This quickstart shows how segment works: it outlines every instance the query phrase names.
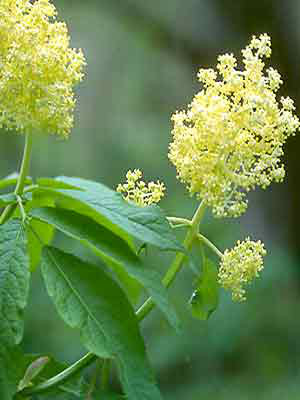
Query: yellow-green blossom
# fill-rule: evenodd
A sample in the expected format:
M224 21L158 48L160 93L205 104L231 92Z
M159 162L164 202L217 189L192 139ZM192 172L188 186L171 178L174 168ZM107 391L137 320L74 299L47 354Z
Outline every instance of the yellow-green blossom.
M27 0L0 0L0 127L4 127L9 130L14 130L24 133L39 132L47 134L55 134L67 137L73 125L73 111L75 104L73 88L83 77L82 71L85 61L82 51L69 48L69 37L66 23L56 21L56 10L49 0L38 0L34 2Z
M263 256L267 255L263 244L259 241L255 242L248 238L242 242L238 241L235 247L229 250L225 250L221 261L221 265L218 274L218 280L221 286L228 290L231 290L232 294L232 299L235 301L243 301L246 299L244 286L248 284L256 277L258 277L259 273L263 268Z
M154 203L158 203L164 195L165 188L164 184L158 181L156 183L150 182L147 184L141 180L142 176L142 172L138 169L133 170L135 171L128 171L126 175L127 181L125 184L118 184L117 191L123 194L124 199L131 201L142 207L150 205Z
M215 216L240 216L247 208L246 192L258 186L265 188L273 181L280 182L284 178L285 172L281 159L284 144L288 136L295 134L299 126L299 119L293 114L294 104L290 98L282 98L278 102L276 93L282 83L280 74L274 68L268 68L265 72L265 59L271 56L271 45L269 35L263 34L259 38L253 37L251 43L242 51L244 68L239 71L236 59L232 54L225 54L218 57L217 71L210 69L200 69L198 77L204 88L196 95L186 111L177 112L172 117L173 125L173 141L170 145L169 158L176 167L179 179L187 185L190 192L202 199L211 207Z

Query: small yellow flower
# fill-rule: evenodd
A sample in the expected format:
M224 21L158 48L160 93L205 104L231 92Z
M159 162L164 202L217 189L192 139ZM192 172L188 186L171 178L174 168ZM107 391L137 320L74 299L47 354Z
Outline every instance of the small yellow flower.
M218 280L221 286L228 290L232 290L232 299L235 301L243 301L246 299L244 286L248 284L256 277L258 277L259 273L263 268L263 256L267 255L263 244L259 241L255 242L248 238L242 242L238 241L236 246L230 250L225 250L221 261L221 265L218 274Z
M277 101L276 93L282 83L281 75L273 68L268 68L264 73L265 61L271 54L271 45L269 35L263 34L258 38L254 36L248 46L242 50L244 69L238 70L236 58L230 53L218 57L217 71L210 69L200 69L198 77L204 88L196 95L186 111L177 112L172 116L173 126L173 141L170 145L169 158L176 167L178 178L186 184L191 194L195 194L210 206L215 216L240 216L247 208L246 193L257 186L265 188L273 181L282 182L285 172L281 159L284 143L289 136L295 134L299 127L299 120L293 113L295 108L291 99L287 97Z
M75 104L73 88L83 77L82 71L85 61L82 51L70 48L68 31L65 23L56 21L56 10L49 0L38 0L34 2L27 0L1 0L0 7L0 127L25 133L38 132L46 134L56 134L67 138L73 124L73 111Z
M142 176L142 172L138 169L133 170L135 171L128 171L126 175L127 181L125 184L119 184L117 188L118 192L122 193L125 200L132 201L138 205L143 207L150 205L154 203L158 203L164 195L165 188L164 184L158 181L156 183L150 182L147 184L141 180Z

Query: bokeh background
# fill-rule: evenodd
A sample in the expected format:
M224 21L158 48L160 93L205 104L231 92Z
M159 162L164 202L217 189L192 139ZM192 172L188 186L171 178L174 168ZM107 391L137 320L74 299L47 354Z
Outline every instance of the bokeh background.
M252 35L266 32L271 35L273 46L272 65L282 73L285 82L279 94L292 96L300 110L299 70L300 60L300 0L294 0L162 0L145 1L139 0L54 0L61 18L67 21L71 33L73 46L83 48L88 62L86 78L77 90L78 100L75 125L70 141L62 142L52 138L39 139L35 145L32 167L32 176L52 176L63 174L98 180L113 188L122 180L128 168L142 168L147 179L162 179L167 187L167 195L162 204L168 215L192 216L196 204L176 178L175 170L168 161L167 154L170 137L170 116L175 110L185 106L199 87L196 78L197 68L215 66L217 54L228 52L239 52L248 42ZM142 326L152 362L165 399L204 400L285 399L292 400L300 398L300 259L299 167L300 163L300 135L290 139L286 147L285 159L287 174L284 184L274 185L266 191L256 191L250 195L250 204L246 215L238 220L215 220L207 215L202 230L222 248L231 247L237 239L250 235L264 241L268 250L264 272L249 293L248 301L241 305L232 303L229 296L222 293L221 305L207 322L194 320L187 311L187 304L193 288L193 278L187 267L170 294L183 321L183 334L176 335L156 311ZM27 313L25 346L28 351L54 353L59 360L74 361L85 351L78 343L78 334L63 326L49 301L37 271L31 291L31 303ZM4 132L0 137L0 169L2 177L16 170L22 153L23 138ZM169 254L158 258L154 250L149 255L163 272ZM81 252L73 243L65 243L76 251Z

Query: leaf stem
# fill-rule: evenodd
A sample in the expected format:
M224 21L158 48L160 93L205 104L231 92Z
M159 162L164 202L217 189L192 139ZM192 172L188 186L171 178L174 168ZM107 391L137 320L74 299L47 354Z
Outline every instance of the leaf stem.
M103 361L101 375L101 387L103 391L107 390L107 389L109 382L110 374L111 360L109 359L104 359Z
M223 253L208 239L203 235L199 233L197 234L197 238L213 251L213 252L217 254L218 257L222 259L223 255Z
M68 368L57 375L40 384L33 387L24 389L20 394L26 396L47 391L59 385L70 378L82 369L94 362L98 357L94 354L89 352L79 360ZM194 241L197 237L199 226L204 214L206 207L205 203L202 201L198 207L191 221L185 220L185 224L188 221L189 228L186 234L183 244L186 250L190 249ZM179 252L175 257L170 267L167 271L162 281L165 287L169 287L182 267L186 254ZM140 321L144 319L151 311L155 305L150 296L136 312L137 319ZM102 378L102 384L107 382L106 370L105 363ZM179 219L177 219L178 223Z
M193 217L183 243L184 247L188 250L190 249L192 244L196 238L198 232L199 226L204 214L206 206L203 200L198 207ZM174 280L177 274L181 268L186 255L185 253L177 253L173 262L170 267L167 271L162 281L164 286L168 288ZM138 310L137 309L136 316L139 321L143 320L154 307L154 302L150 296Z
M96 362L95 368L93 372L93 373L89 387L88 391L86 395L86 400L92 400L92 396L97 384L97 380L99 373L100 368L103 367L105 360L102 361L101 359L98 358ZM102 365L101 363L102 362Z
M33 140L32 139L32 134L26 134L25 144L24 149L23 157L21 166L17 183L15 191L15 194L21 196L23 192L25 184L26 178L28 174L30 166L31 155L32 149Z
M25 143L22 161L17 182L16 186L15 191L16 196L22 196L27 176L28 175L30 164L32 148L32 134L26 134ZM6 207L1 215L0 220L0 225L4 224L11 216L15 210L18 204L13 204Z
M191 225L191 221L187 219L183 218L173 217L167 217L167 220L172 224L178 225L176 224L185 225L189 225L187 226Z
M41 393L51 389L63 383L72 377L78 372L82 369L91 364L97 357L93 353L88 353L76 362L67 368L57 375L31 388L31 387L22 390L19 394L26 397L31 395Z

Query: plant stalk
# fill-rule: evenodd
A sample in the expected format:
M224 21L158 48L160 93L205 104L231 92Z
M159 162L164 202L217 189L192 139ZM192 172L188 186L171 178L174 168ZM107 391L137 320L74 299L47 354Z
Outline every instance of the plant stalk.
M223 255L223 253L208 239L203 235L199 233L197 235L198 240L202 242L208 247L221 259L222 259Z
M28 175L30 164L32 148L32 134L26 134L25 143L22 161L17 182L14 194L17 196L22 196L25 185L27 175ZM11 216L15 210L18 204L13 204L6 207L1 215L0 220L0 225L4 224Z
M183 244L186 250L190 250L193 243L197 236L200 223L203 217L206 206L202 200L194 215L188 228ZM167 271L162 281L163 285L168 288L171 285L182 266L186 255L185 253L177 253L173 262L170 267ZM144 304L137 310L136 315L139 321L143 320L153 308L155 304L154 303L151 297L144 302Z

